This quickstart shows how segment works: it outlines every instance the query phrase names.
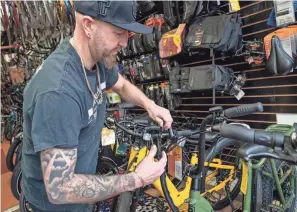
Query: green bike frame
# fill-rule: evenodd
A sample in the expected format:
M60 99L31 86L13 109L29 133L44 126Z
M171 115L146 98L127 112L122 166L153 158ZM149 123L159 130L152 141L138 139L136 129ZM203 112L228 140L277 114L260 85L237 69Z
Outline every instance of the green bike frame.
M268 161L269 161L272 168L272 173L270 173L263 171L262 174L270 178L275 181L276 186L276 190L280 198L280 201L283 206L284 210L290 207L294 194L291 194L287 201L285 199L284 194L282 188L282 183L284 183L288 176L289 178L290 176L290 181L292 190L294 190L296 185L295 184L294 178L293 174L289 175L294 171L294 165L290 166L290 172L287 173L280 179L278 175L278 171L275 163L275 159L271 159L263 158L255 164L253 164L251 160L246 162L241 161L248 164L247 165L248 169L247 176L248 179L247 184L246 194L244 196L244 202L243 211L246 212L251 212L252 197L253 173L255 171L262 168L264 164ZM284 132L286 136L287 135L291 135L292 132L294 132L294 128L292 126L288 125L272 125L265 130L270 131L275 131ZM255 204L254 201L253 204Z

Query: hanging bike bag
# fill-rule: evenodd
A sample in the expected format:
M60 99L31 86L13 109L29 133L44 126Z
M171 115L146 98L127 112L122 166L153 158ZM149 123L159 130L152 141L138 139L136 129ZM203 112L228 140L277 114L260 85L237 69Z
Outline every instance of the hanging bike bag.
M187 48L187 51L191 51L203 48L209 49L213 49L215 51L227 52L231 51L235 51L240 48L242 38L241 19L237 13L233 14L207 17L200 17L193 20L189 27L188 32L186 36L185 43L185 48Z
M159 50L160 58L164 59L167 58L177 55L181 53L183 49L183 43L182 41L184 36L185 30L185 24L180 24L178 28L170 31L164 34L163 35L160 42L159 43Z
M195 91L208 90L212 89L214 87L217 92L228 93L229 93L232 88L233 74L233 70L229 68L218 65L205 65L203 66L191 67L190 69L188 86L189 90Z

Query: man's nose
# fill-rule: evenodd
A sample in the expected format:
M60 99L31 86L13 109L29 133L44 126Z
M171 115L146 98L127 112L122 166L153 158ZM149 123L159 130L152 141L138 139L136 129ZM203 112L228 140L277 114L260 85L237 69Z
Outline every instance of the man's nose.
M128 40L128 31L126 31L123 35L123 37L122 35L120 41L119 45L124 48L128 47L127 46Z

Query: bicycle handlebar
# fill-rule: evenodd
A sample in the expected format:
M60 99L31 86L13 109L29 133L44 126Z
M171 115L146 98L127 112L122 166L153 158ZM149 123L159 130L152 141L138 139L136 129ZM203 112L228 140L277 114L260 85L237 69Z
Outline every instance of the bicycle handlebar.
M223 111L223 116L226 116L224 117L229 118L243 116L251 114L255 112L261 112L263 111L263 107L262 103L258 102L258 103L251 104L247 104L236 107L229 108Z
M286 136L282 133L273 131L273 132L261 130L257 130L249 129L242 127L234 125L223 124L219 124L214 126L213 125L212 130L215 131L220 132L221 136L224 137L242 141L248 143L256 144L265 146L273 148L278 147L282 149L283 149Z
M164 137L169 137L173 138L175 136L191 136L191 135L199 133L199 130L187 130L175 131L175 133L171 127L170 129L169 127L168 132L165 132L161 133L161 136ZM107 117L107 121L108 121L114 124L119 128L125 132L133 136L142 138L144 135L144 133L140 133L134 132L128 129L119 123L114 119L110 117ZM161 131L161 129L159 126L154 125L150 126L144 127L143 131L145 132L154 131Z

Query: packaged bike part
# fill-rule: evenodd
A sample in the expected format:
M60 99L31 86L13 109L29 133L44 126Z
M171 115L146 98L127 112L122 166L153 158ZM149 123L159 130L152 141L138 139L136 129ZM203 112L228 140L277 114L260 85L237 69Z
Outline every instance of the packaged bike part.
M264 49L264 45L263 41L259 41L255 40L256 41L245 41L243 42L243 46L244 52L240 54L239 55L241 55L245 56L245 61L248 62L249 62L249 64L253 63L257 65L263 63L265 54ZM236 55L238 55L238 54L236 52Z
M233 85L231 89L229 94L235 96L237 100L240 100L245 94L242 90L242 88L244 85L246 81L246 77L244 73L243 75L234 76L235 80L233 80Z
M154 89L155 96L155 100L156 104L160 106L161 104L161 90L159 84L155 84Z
M207 49L213 49L214 51L227 52L234 52L240 48L242 44L242 37L241 18L239 14L235 13L227 15L224 14L219 16L201 17L196 18L191 24L187 35L185 39L185 48L187 48L187 51L190 52L194 50L206 48Z
M153 29L153 32L148 34L144 34L142 37L143 41L143 45L145 49L146 52L150 52L154 51L157 47L157 45L155 39L155 29Z
M129 37L128 41L127 46L128 47L124 48L122 46L121 51L123 56L126 57L132 56L131 45L131 40Z
M131 60L131 68L133 69L134 73L134 79L136 80L140 80L140 75L137 65L137 61L135 58Z
M170 92L170 89L168 84L167 83L164 87L164 91L165 95L166 103L169 110L174 110L174 108L172 96Z
M121 103L121 99L119 95L111 90L108 90L106 91L107 97L109 104L114 104Z
M173 67L169 76L169 81L172 82L177 81L181 79L180 70L181 69L178 65L178 67Z
M105 146L115 144L115 134L114 130L106 128L105 126L103 129L102 127L101 138L101 142L102 146Z
M155 78L155 74L153 70L154 67L153 62L152 55L150 54L148 55L143 55L141 56L143 65L143 69L145 73L146 79L151 79Z
M122 63L123 67L123 71L124 75L129 76L130 74L130 60L123 60Z
M139 73L139 79L140 81L144 81L144 80L148 79L148 77L144 71L143 60L143 58L144 56L141 57L136 59L137 72Z
M275 10L276 23L278 27L287 24L295 22L295 11L293 3L293 1L278 1L274 0Z
M166 101L165 98L166 98L165 95L165 88L167 83L166 82L162 82L161 84L160 82L160 91L161 95L160 100L160 105L158 106L164 107Z
M153 100L154 102L156 98L155 96L154 87L153 83L152 85L148 86L149 98Z
M142 42L142 35L138 33L134 33L134 35L129 39L131 39L132 49L134 55L140 54L144 53L144 48Z
M168 174L173 177L181 181L183 177L182 164L182 149L180 146L176 146L175 148L168 153Z
M183 49L183 37L185 33L185 28L186 24L180 24L177 29L172 30L164 34L163 35L160 42L159 43L159 50L160 58L164 59L167 58L174 56L175 56L181 53Z
M163 72L160 65L160 61L159 57L157 53L153 53L152 56L154 68L153 69L155 73L155 77L158 77L156 78L163 76L164 76Z
M169 78L171 71L172 68L169 60L166 60L162 59L160 60L162 69L165 77L167 79Z

